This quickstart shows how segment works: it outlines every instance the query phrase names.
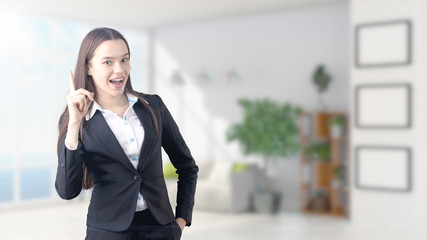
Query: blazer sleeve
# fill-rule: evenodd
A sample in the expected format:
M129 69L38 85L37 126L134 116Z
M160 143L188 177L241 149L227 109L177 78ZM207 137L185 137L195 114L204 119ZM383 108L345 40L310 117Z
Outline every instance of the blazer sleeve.
M198 168L182 136L176 123L160 97L159 97L161 109L162 139L162 145L169 157L171 162L177 170L178 178L178 185L176 213L176 217L180 217L186 219L187 223L187 227L191 225L192 216L197 179Z
M59 151L58 160L57 175L56 173L55 187L58 194L62 199L72 199L78 196L82 189L83 170L82 149L82 145L80 141L76 150L69 150L65 145L65 136L62 140Z

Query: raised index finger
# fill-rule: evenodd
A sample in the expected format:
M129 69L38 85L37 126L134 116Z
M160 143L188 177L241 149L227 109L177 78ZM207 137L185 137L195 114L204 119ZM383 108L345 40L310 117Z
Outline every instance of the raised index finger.
M71 70L69 72L69 92L72 93L75 91L75 87L73 78L73 74Z

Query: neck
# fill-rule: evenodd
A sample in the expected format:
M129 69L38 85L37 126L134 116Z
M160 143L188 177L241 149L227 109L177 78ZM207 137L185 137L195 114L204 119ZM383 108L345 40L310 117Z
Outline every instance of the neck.
M98 97L97 98L95 94L95 99L98 104L104 109L111 110L115 109L124 105L129 105L127 97L125 93L122 94L122 95L114 97L108 96L103 97L98 95Z

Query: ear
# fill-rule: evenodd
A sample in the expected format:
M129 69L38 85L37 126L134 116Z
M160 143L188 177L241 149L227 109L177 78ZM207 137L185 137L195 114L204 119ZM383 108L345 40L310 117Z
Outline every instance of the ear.
M92 73L90 72L92 72L91 69L90 65L89 64L86 66L87 70L87 74L92 77Z

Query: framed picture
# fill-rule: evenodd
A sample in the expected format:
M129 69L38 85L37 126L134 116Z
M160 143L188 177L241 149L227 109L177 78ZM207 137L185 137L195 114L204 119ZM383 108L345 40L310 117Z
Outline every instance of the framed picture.
M411 125L411 116L412 112L411 107L411 86L408 84L401 83L403 84L380 84L358 85L355 89L355 123L357 128L381 128L394 129L409 128Z
M357 188L372 190L379 190L403 192L409 192L411 189L411 150L407 147L396 147L374 146L360 146L356 148L355 155L355 183Z
M357 25L355 29L355 65L360 68L373 67L379 67L403 65L409 65L411 62L411 22L408 20L398 20L394 21L382 22L363 24Z

